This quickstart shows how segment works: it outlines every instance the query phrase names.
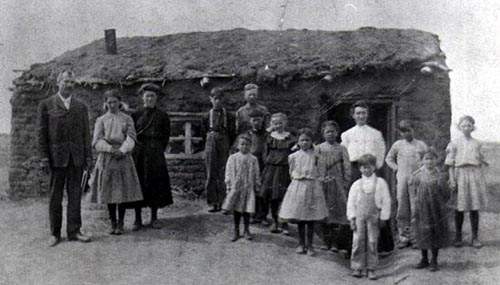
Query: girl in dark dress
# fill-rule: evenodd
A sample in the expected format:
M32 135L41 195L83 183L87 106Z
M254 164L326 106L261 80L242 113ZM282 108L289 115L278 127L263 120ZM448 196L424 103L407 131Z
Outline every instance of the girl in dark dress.
M142 218L141 211L142 207L147 207L151 208L151 227L156 228L161 228L157 220L157 210L173 203L169 177L164 152L169 142L170 130L170 121L168 115L156 107L160 87L152 83L148 83L141 86L140 91L144 104L144 108L132 114L137 134L137 144L134 150L134 159L144 198L142 202L137 204L135 208L136 219L134 225L133 230L139 230L142 226Z
M271 116L271 126L272 130L267 139L266 145L267 154L265 155L264 164L262 188L259 196L263 198L266 203L270 203L271 212L274 223L271 230L272 233L279 233L283 230L285 234L288 234L288 228L286 223L280 226L278 219L279 209L288 187L290 183L288 156L292 153L291 148L295 145L296 141L295 137L290 132L285 131L286 127L287 119L286 115L282 113L276 113Z
M417 245L421 250L422 258L415 268L419 269L429 267L430 271L434 271L438 270L438 266L437 261L439 248L446 247L448 240L447 212L445 208L445 202L447 197L446 180L444 175L442 175L436 167L437 154L431 149L424 154L423 159L423 166L415 172L413 174L410 180L410 188L415 194L416 199L415 203L416 213L416 235ZM429 249L433 255L430 264L427 255Z

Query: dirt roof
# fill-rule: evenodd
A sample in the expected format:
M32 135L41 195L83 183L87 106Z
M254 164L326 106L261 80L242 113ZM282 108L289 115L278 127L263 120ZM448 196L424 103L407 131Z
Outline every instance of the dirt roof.
M444 61L444 55L440 49L438 37L433 34L416 30L362 28L355 31L342 31L338 32L303 30L272 31L264 30L254 31L241 29L213 32L198 32L168 35L157 37L134 37L117 39L118 55L106 55L104 39L97 40L89 44L65 53L49 62L34 65L20 77L25 79L32 78L39 80L53 80L60 70L71 68L81 81L89 83L123 83L151 78L171 80L176 80L202 77L206 75L225 76L253 77L258 81L278 77L312 77L330 73L336 75L346 71L384 68L399 69L418 65L429 59L440 59Z

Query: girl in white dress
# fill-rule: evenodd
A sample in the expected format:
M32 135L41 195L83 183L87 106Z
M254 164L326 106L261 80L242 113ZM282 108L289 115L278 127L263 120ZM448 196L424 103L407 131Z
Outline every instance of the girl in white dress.
M246 239L251 240L252 236L249 229L250 215L255 213L255 193L261 182L258 160L255 156L250 153L251 143L251 138L245 134L238 137L238 152L231 155L228 159L225 170L225 181L228 191L221 209L225 211L232 211L234 215L234 236L232 239L233 242L240 238L240 234L239 227L241 216L243 216L244 222L244 235Z
M458 129L462 132L461 136L451 141L447 148L447 155L445 163L449 168L449 185L454 190L453 194L455 210L455 219L456 235L454 243L456 247L462 246L462 226L464 218L464 212L469 212L472 232L472 238L471 245L476 248L480 248L482 245L478 239L479 221L479 211L485 206L486 183L483 171L483 167L489 165L485 160L482 148L482 144L470 135L475 128L475 120L470 116L464 116L459 119Z
M321 186L318 180L318 157L312 145L312 131L308 128L299 130L299 138L298 143L300 150L290 155L288 159L291 182L284 197L279 215L281 219L298 224L299 236L299 245L296 252L300 254L306 253L309 255L314 255L313 244L313 240L314 226L315 222L325 219L328 215L324 194ZM306 240L306 227L307 229L307 243Z

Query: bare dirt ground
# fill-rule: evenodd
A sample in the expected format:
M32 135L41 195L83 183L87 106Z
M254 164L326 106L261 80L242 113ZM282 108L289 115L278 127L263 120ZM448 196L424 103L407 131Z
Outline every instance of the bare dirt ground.
M374 281L351 278L348 261L339 255L320 251L313 257L294 254L296 231L291 237L270 234L268 230L261 227L253 227L255 241L242 240L235 243L229 242L232 225L230 216L207 214L204 201L190 201L177 199L174 206L164 209L160 215L163 226L161 230L148 229L134 233L128 231L125 235L117 237L108 235L108 223L105 210L91 210L85 203L83 213L84 231L92 235L94 239L93 243L85 244L64 241L55 248L47 248L48 226L47 199L32 199L15 202L0 200L0 284L266 284L270 283L277 284L500 284L500 179L498 175L500 167L493 166L488 174L490 185L488 211L481 215L480 234L485 246L479 250L468 247L458 249L451 247L440 251L440 271L433 273L412 268L419 258L419 251L408 249L398 251L392 256L381 260L380 280ZM464 231L466 240L470 239L470 229L467 217ZM1 187L5 187L5 171L1 171L2 177ZM132 212L128 212L128 228L132 220ZM491 156L499 156L495 150Z

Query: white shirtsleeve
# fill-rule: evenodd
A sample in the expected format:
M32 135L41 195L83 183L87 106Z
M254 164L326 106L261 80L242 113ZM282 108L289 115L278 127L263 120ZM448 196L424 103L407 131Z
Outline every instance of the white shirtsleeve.
M354 182L349 191L347 203L346 217L347 215L348 220L351 220L356 217L356 203L359 190L359 180L358 180Z
M380 195L380 199L381 205L379 205L381 210L380 215L380 219L385 221L389 219L390 218L391 208L391 199L389 191L388 186L385 180L381 178L377 178L377 195Z
M377 131L376 134L375 146L376 150L375 149L376 153L375 155L377 160L376 162L377 166L377 169L379 169L383 166L384 162L385 154L385 148L386 148L384 139L379 131Z
M386 164L392 169L395 170L397 170L398 166L397 165L397 155L399 151L398 147L399 145L398 141L393 144L388 153L385 160Z
M96 120L95 124L93 136L92 145L96 150L98 152L111 152L112 148L112 146L104 140L104 124L101 116Z
M347 149L349 144L348 140L348 136L346 132L343 132L341 135L341 145L345 146Z
M112 150L112 146L105 141L106 140L100 139L96 142L95 142L94 146L97 152L111 152Z
M134 149L135 145L135 141L129 136L127 136L125 141L122 144L119 149L123 154L128 153L132 151Z
M235 175L234 171L235 157L234 155L230 155L228 159L226 164L225 171L225 180L224 180L227 186L228 185L230 187L232 186L230 185Z

